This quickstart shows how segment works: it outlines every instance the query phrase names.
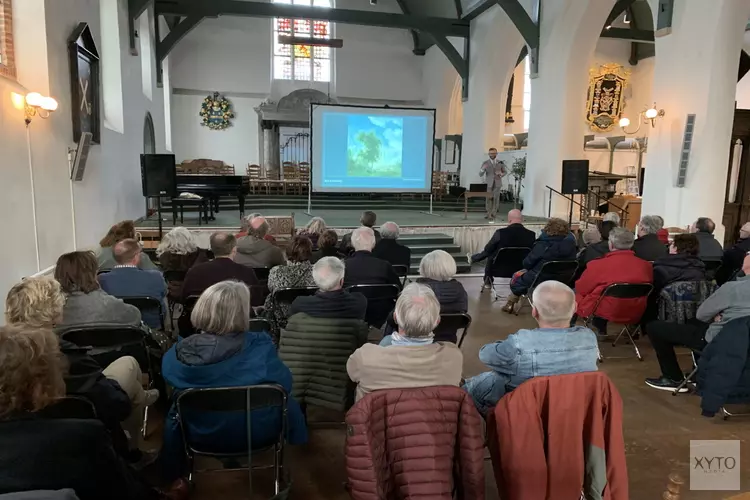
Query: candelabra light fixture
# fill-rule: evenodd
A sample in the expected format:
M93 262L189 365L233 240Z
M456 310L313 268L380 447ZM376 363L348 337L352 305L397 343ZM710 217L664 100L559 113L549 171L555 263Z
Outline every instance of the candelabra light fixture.
M623 132L628 135L632 135L637 134L641 127L646 122L650 122L652 128L655 127L656 120L663 117L665 113L664 109L657 109L655 102L652 107L645 107L638 115L638 123L637 128L633 131L629 131L625 129L632 123L628 117L621 117L619 121L619 125Z
M18 109L23 109L25 114L25 122L27 126L31 123L32 119L37 116L44 119L49 118L50 114L58 109L58 102L52 97L43 96L35 91L24 96L16 93L11 93L11 99L14 106Z

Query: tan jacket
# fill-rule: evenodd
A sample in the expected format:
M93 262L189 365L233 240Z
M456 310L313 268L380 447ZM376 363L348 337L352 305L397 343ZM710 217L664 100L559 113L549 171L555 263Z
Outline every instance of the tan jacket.
M453 343L434 343L429 345L411 346L389 346L383 347L372 344L365 344L351 355L347 363L347 371L351 380L357 383L356 400L358 401L367 394L375 390L417 388L444 385L458 386L461 378L463 360L461 351Z

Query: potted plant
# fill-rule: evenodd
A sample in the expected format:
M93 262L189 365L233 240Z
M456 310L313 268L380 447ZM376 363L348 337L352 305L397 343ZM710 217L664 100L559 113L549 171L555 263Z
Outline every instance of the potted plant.
M510 174L514 179L513 193L514 203L514 207L517 207L520 197L520 193L522 185L522 181L525 177L526 171L526 155L515 158L510 170Z

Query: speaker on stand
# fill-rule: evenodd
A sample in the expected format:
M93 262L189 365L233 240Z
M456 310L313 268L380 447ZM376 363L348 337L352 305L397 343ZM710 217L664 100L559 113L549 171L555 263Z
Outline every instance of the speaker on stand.
M142 188L143 196L147 198L156 198L159 235L161 241L163 231L161 205L161 196L173 198L177 197L176 178L176 167L175 156L171 154L141 154L141 166Z
M563 160L562 165L562 180L561 193L565 195L570 195L569 224L572 224L573 206L573 196L577 194L588 194L589 160L585 160Z

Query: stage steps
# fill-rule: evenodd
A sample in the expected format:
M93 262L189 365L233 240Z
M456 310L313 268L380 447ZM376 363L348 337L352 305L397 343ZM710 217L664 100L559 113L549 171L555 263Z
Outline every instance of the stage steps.
M455 243L453 237L444 234L436 233L425 233L423 234L410 234L400 236L398 241L411 249L411 262L409 274L414 275L419 274L419 265L422 258L428 253L435 250L443 250L449 253L456 261L458 273L467 273L471 272L471 267L465 254L461 252L460 246Z

